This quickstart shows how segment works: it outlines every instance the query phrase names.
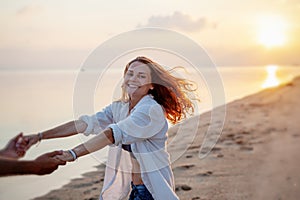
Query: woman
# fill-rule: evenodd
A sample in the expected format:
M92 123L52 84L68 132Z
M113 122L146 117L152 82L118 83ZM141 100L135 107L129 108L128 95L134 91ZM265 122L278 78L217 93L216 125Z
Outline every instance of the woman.
M101 111L92 116L82 116L77 121L72 121L47 131L34 135L27 136L28 143L28 147L42 139L46 139L71 136L78 133L91 134L97 135L83 144L82 144L57 156L61 160L71 162L82 156L98 150L108 145L110 146L109 151L105 174L104 184L101 192L100 199L122 199L127 198L130 192L129 199L160 199L164 200L168 199L179 199L174 191L174 179L170 164L169 154L166 150L166 145L168 125L167 119L174 124L185 118L189 114L193 114L194 107L187 93L195 91L191 88L192 84L189 81L172 76L170 72L166 70L157 63L145 57L137 57L126 65L124 72L124 80L122 86L123 93L121 99L112 103Z

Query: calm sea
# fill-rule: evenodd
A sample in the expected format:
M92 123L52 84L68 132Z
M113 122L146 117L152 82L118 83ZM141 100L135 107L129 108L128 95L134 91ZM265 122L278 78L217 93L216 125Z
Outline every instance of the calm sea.
M81 85L77 86L78 81L76 78L78 72L72 71L38 71L34 70L22 71L5 70L0 72L1 114L0 112L1 127L0 125L1 132L0 147L4 147L7 141L21 131L26 134L35 133L39 131L45 130L73 119L78 116L77 102L78 95L74 98L74 89L76 92L77 87L86 87ZM84 173L93 170L95 166L99 165L100 160L105 160L105 155L106 149L92 156L87 156L82 158L75 162L62 167L50 175L42 176L17 176L0 178L0 199L9 199L14 200L21 199L25 200L40 196L67 183L73 178L79 177ZM274 80L273 74L268 73L265 66L250 66L248 67L219 67L218 72L222 79L227 103L234 100L262 90L262 86L267 79ZM93 110L96 111L108 104L119 95L120 91L121 71L113 71L99 79L93 93ZM31 148L23 159L32 159L45 152L60 149L69 149L82 142L82 137L74 136L70 138L43 141L37 146ZM199 83L199 91L202 102L199 108L199 113L210 110L212 106L210 102L212 97L210 91L212 88L206 84L203 76ZM300 74L300 67L283 66L279 66L274 76L280 83L287 82ZM82 93L82 97L85 97L86 93Z

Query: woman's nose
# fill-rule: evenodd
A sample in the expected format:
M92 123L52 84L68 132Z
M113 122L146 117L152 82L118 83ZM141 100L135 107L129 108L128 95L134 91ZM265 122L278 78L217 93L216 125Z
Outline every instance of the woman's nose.
M137 76L136 75L132 75L129 80L133 81L137 80Z

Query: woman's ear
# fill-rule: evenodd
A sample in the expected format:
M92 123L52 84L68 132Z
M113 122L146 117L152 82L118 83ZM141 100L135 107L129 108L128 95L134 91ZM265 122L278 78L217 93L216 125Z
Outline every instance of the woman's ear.
M150 90L153 90L154 88L154 87L151 83Z

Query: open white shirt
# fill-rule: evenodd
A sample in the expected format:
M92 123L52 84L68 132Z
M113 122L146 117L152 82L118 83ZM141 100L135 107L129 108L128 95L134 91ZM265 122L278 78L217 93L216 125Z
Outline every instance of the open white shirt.
M91 116L83 116L79 118L88 124L84 134L86 135L99 133L105 128L110 127L113 131L115 144L109 146L109 150L105 173L104 184L100 195L100 199L108 200L123 199L127 198L130 191L131 175L131 165L130 154L122 149L122 144L131 144L132 152L140 165L141 175L143 182L155 200L168 200L179 199L174 191L174 179L170 164L170 157L166 149L166 145L168 125L162 107L149 95L145 95L129 113L129 103L120 101L114 102L96 114Z

